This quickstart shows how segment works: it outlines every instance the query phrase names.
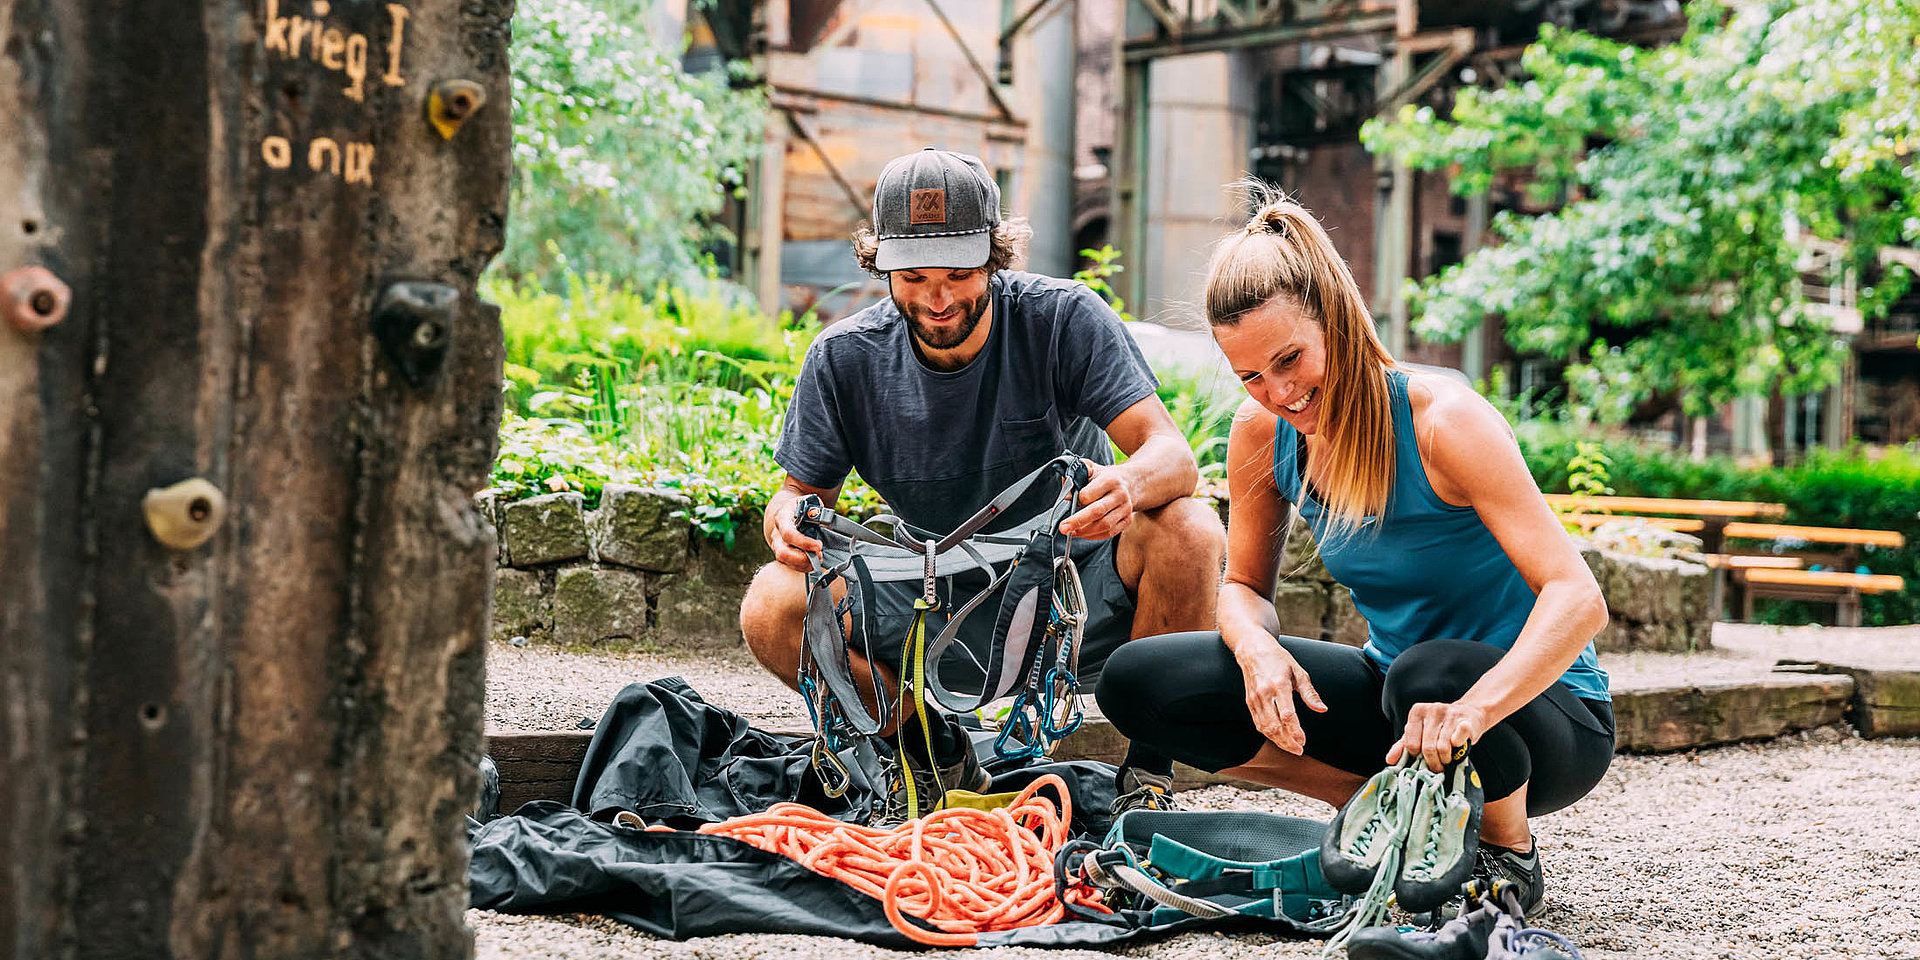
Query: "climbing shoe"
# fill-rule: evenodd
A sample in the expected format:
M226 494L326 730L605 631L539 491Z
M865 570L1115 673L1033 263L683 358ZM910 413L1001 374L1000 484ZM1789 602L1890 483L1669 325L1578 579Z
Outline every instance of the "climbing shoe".
M1402 842L1421 784L1412 765L1418 761L1417 755L1373 775L1338 812L1324 835L1320 853L1320 867L1327 882L1341 892L1358 894L1369 890L1384 858Z
M1347 944L1349 960L1583 960L1573 942L1556 932L1524 926L1516 885L1504 879L1489 884L1477 878L1465 886L1466 905L1456 917L1433 931L1379 925L1358 931Z
M1110 813L1115 817L1132 810L1172 811L1179 808L1172 795L1173 777L1155 774L1137 767L1123 767L1116 776L1117 791L1116 796L1110 807Z
M1475 879L1488 886L1495 881L1507 881L1513 885L1519 914L1523 916L1535 913L1543 899L1545 887L1537 843L1532 851L1523 854L1508 848L1482 842L1476 854L1477 864L1473 872Z
M1408 929L1392 926L1373 926L1358 931L1346 945L1349 960L1487 960L1489 945L1502 918L1512 919L1491 900L1479 900L1470 910L1466 910L1434 931Z
M1484 796L1480 781L1463 746L1448 766L1436 777L1420 766L1414 773L1425 783L1414 805L1405 845L1405 855L1401 872L1394 880L1394 891L1400 908L1412 914L1437 909L1459 894L1461 885L1474 875L1480 823Z
M877 816L872 821L874 826L891 827L906 822L910 815L923 816L943 807L946 791L959 789L983 794L993 779L981 766L970 743L952 763L934 767L917 758L910 758L904 770L897 756L884 758L881 763L886 793ZM913 787L912 804L907 789L910 775Z

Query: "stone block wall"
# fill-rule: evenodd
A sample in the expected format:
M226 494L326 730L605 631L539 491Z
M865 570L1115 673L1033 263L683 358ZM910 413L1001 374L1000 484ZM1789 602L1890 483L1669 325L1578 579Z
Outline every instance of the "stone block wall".
M616 645L694 649L735 648L741 643L737 622L739 606L753 574L773 557L761 539L757 518L743 523L732 550L696 533L688 517L691 503L677 493L616 484L605 487L600 508L587 512L578 493L556 493L502 505L482 498L480 508L501 534L492 628L496 637L577 646ZM1596 641L1599 650L1689 651L1709 647L1711 572L1704 566L1666 558L1642 558L1582 544L1582 553L1607 600L1612 622ZM1335 582L1321 562L1312 535L1297 524L1281 560L1274 604L1283 633L1360 646L1368 630L1346 587Z
M588 512L578 493L558 493L502 504L484 496L478 501L483 514L495 526L500 546L494 592L493 633L497 639L585 646L732 648L741 643L737 623L740 601L755 571L773 558L760 537L757 519L746 522L732 549L697 534L689 518L691 502L674 492L611 483L603 489L600 508Z
M1608 551L1583 543L1580 548L1604 595L1612 620L1596 640L1596 648L1603 651L1647 650L1669 652L1708 649L1713 618L1710 609L1711 571L1703 565L1666 558L1646 558ZM1320 560L1312 534L1296 522L1282 558L1274 599L1282 633L1360 646L1367 640L1367 624L1352 602L1350 592L1332 578Z
M1595 641L1597 649L1608 651L1642 650L1664 652L1686 652L1709 649L1713 614L1711 609L1712 571L1704 565L1665 557L1643 557L1613 552L1582 543L1582 555L1599 584L1610 613L1610 623Z

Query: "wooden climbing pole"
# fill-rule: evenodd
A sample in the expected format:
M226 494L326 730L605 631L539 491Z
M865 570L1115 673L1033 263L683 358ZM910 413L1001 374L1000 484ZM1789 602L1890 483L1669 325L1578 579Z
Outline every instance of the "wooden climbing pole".
M499 413L501 340L496 311L476 300L475 279L501 244L509 157L508 0L0 0L0 750L0 958L468 957L462 814L473 806L483 713L483 653L492 539L469 502L489 471Z

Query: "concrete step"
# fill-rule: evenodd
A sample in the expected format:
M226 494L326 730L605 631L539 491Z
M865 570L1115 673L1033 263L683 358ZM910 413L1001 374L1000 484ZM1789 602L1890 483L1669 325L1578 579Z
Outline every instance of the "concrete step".
M1620 751L1664 752L1770 738L1847 721L1866 737L1920 735L1920 628L1785 631L1772 628L1717 624L1713 650L1697 654L1628 654L1602 657L1611 675ZM593 719L625 683L681 675L711 701L740 713L762 729L803 735L808 727L799 699L751 661L736 657L646 653L565 653L495 644L490 653L489 751L503 774L503 810L532 799L566 800L592 731L572 728L582 718ZM1125 754L1125 741L1088 698L1084 726L1055 749L1058 758L1117 761ZM1181 790L1237 780L1183 767L1176 781Z

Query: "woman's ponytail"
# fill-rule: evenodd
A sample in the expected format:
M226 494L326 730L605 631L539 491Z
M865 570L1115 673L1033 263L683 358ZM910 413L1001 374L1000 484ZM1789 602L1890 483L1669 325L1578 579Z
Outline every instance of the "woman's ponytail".
M1230 233L1216 245L1207 273L1206 309L1210 325L1234 325L1247 313L1281 297L1320 325L1327 345L1319 431L1329 463L1319 489L1330 526L1320 535L1352 533L1366 516L1383 514L1390 494L1394 469L1393 418L1385 371L1394 362L1379 340L1372 319L1349 268L1316 218L1298 203L1263 182L1246 184L1256 210L1240 230Z

